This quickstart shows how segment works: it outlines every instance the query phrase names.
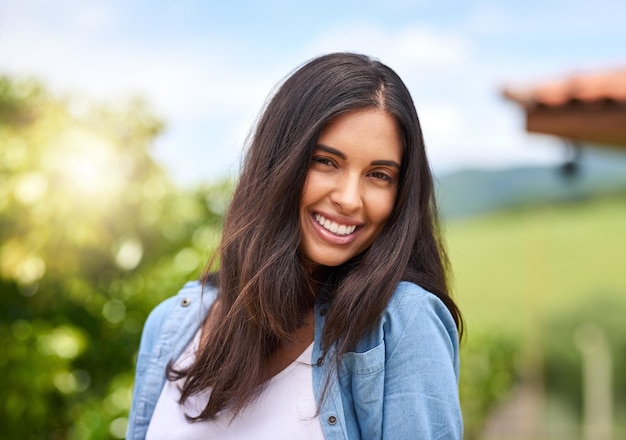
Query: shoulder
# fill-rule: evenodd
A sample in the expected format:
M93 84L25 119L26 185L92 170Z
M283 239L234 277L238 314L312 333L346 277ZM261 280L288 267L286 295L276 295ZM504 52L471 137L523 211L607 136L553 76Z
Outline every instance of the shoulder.
M145 326L149 328L159 327L167 316L175 309L176 305L187 306L200 299L202 292L202 284L198 281L190 281L185 284L178 292L177 294L166 299L157 305L150 313L147 319Z
M177 294L166 299L157 305L150 313L145 323L140 347L140 351L150 351L154 345L165 324L172 319L178 320L184 315L203 316L203 313L198 314L189 312L208 310L216 297L216 289L210 286L203 288L202 283L198 281L189 281L181 288Z
M388 353L392 354L397 346L404 346L407 340L412 342L411 346L417 349L427 351L436 347L439 351L443 348L452 359L458 358L458 334L456 324L450 312L443 302L434 294L413 283L404 281L399 283L381 318L381 325L388 348Z
M144 325L136 365L135 382L128 428L128 438L144 438L147 427L165 380L165 370L169 361L178 357L190 341L202 321L205 311L209 309L216 297L216 289L210 286L203 287L201 281L188 282L176 295L163 301L154 308L149 315Z
M385 310L385 316L397 319L411 319L411 317L427 315L433 315L446 322L451 321L454 325L454 320L450 312L441 299L434 294L414 283L406 281L402 281L397 286Z

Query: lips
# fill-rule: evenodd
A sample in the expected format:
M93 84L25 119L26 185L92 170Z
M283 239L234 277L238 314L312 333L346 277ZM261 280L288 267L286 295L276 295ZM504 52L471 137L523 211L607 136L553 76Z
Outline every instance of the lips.
M356 229L358 225L350 225L340 224L328 219L321 215L315 212L314 217L315 221L326 230L336 235L341 236L346 236L352 234Z
M331 220L318 212L313 212L310 217L311 219L311 225L316 233L317 237L327 244L335 246L343 246L352 243L360 234L363 229L362 224L354 224L340 223L335 220Z

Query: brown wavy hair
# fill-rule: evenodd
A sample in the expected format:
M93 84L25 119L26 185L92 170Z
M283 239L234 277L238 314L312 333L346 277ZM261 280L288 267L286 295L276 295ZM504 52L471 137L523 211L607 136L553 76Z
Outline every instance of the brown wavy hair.
M288 341L316 300L321 287L307 270L299 253L300 229L299 204L312 155L320 132L333 117L354 109L381 108L395 117L403 138L403 152L397 197L393 211L381 233L367 250L338 268L329 268L324 285L330 290L331 304L327 314L321 345L325 353L333 344L335 361L350 350L379 319L399 281L404 280L415 282L442 299L462 332L462 320L458 309L449 294L447 281L448 263L438 232L433 179L427 160L420 124L410 93L398 75L381 62L360 54L334 53L315 58L299 68L284 80L266 106L250 139L241 174L226 216L219 253L220 267L216 277L206 272L204 282L216 282L220 306L213 312L211 332L192 366L182 371L168 370L169 379L185 378L181 393L181 404L190 396L211 389L209 401L196 420L210 419L227 406L236 414L254 399L262 387L266 362L281 344Z

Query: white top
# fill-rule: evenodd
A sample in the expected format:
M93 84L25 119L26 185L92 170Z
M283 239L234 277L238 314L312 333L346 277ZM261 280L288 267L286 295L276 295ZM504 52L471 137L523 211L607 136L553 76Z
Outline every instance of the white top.
M191 396L182 407L178 402L183 379L174 382L167 380L158 400L146 434L146 440L174 440L179 439L192 440L196 439L245 440L249 439L260 440L324 440L324 435L318 417L315 417L316 403L313 391L311 358L313 345L311 343L295 361L268 381L261 394L233 420L232 412L226 409L219 413L215 420L194 422L187 421L185 414L193 416L199 414L206 404L209 392ZM176 362L176 367L184 367L193 362L200 338L200 332L197 332L194 338Z

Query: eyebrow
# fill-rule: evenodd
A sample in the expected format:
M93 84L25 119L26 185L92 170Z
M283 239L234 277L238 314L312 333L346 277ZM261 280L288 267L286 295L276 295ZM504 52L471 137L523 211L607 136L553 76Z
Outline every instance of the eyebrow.
M348 157L341 151L331 147L321 144L316 144L316 150L320 150L337 156L344 160ZM400 164L395 161L391 160L376 160L371 162L371 165L380 166L388 166L395 167L399 169L401 168Z

